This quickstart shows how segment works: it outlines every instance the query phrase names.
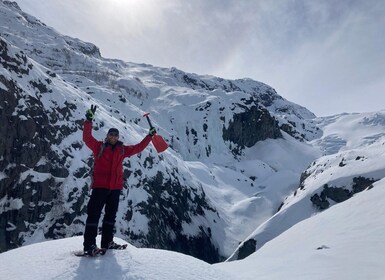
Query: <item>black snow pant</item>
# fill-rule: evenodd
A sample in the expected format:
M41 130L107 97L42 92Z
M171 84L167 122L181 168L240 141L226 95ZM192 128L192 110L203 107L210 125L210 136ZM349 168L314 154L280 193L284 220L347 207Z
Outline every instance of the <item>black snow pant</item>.
M109 243L109 242L113 240L114 230L116 215L118 209L119 201L120 190L112 190L106 189L98 188L92 190L91 196L87 206L87 217L84 235L84 250L88 250L91 245L96 245L96 238L98 231L98 227L99 221L103 207L105 207L105 212L103 220L102 229L101 248L107 248Z

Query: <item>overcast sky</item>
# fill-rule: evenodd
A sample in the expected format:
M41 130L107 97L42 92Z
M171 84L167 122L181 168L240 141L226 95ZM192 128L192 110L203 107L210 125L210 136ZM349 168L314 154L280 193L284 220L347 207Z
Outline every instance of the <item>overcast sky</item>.
M291 101L306 107L318 116L324 116L347 112L365 112L385 109L385 0L194 0L15 0L21 8L61 33L96 44L100 49L103 57L120 59L128 62L147 63L155 66L174 67L184 71L233 79L248 77L268 84L277 90L278 94Z

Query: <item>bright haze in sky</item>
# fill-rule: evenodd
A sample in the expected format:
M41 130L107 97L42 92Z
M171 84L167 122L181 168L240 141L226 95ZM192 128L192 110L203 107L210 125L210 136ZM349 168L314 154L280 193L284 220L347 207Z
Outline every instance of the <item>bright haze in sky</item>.
M307 108L320 117L346 112L365 112L385 109L385 0L322 0L317 1L295 0L196 0L192 1L174 0L49 0L16 0L20 7L60 33L93 43L99 47L103 57L120 59L128 62L145 63L163 67L175 67L183 71L235 79L247 77L270 85L283 97Z

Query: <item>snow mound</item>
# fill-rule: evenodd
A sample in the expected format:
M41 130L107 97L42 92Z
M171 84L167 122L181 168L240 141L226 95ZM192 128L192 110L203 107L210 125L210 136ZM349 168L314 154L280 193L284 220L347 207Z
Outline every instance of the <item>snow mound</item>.
M94 280L99 279L113 279L148 280L153 279L159 280L180 279L187 280L206 279L210 280L229 279L234 279L234 278L209 264L189 256L169 251L153 249L139 249L129 244L126 250L118 251L109 250L106 255L93 258L73 256L73 252L82 248L83 236L44 242L26 246L0 254L0 275L5 276L5 279L24 280L31 279L37 279L41 280L46 279L80 279L85 280L90 279ZM120 239L115 238L115 242L122 244L127 243Z

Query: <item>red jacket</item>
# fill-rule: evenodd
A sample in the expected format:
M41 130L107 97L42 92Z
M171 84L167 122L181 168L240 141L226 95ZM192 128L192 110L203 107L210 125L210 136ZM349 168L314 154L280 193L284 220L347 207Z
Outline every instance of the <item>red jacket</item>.
M99 158L99 153L104 142L96 140L92 135L92 121L86 121L84 122L83 139L87 146L92 150L94 157L94 162L93 179L91 187L94 188L104 188L116 190L116 189L120 190L123 189L124 180L123 175L123 162L124 158L137 154L144 150L151 141L151 137L148 135L138 144L130 146L125 146L122 142L118 141L113 150L111 145L106 145L103 150Z

